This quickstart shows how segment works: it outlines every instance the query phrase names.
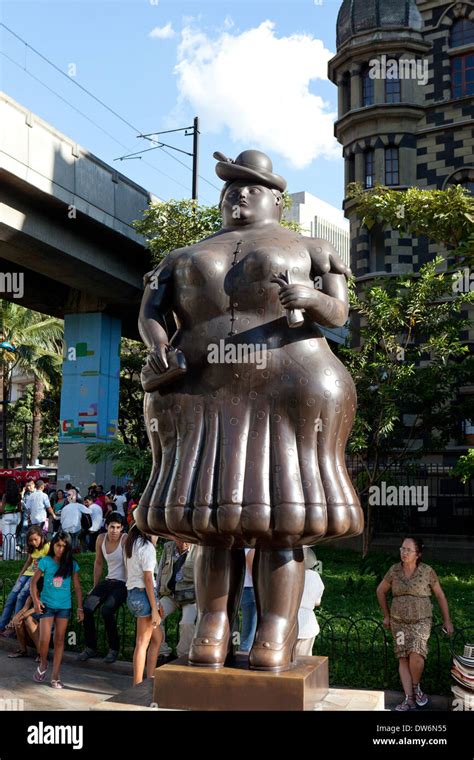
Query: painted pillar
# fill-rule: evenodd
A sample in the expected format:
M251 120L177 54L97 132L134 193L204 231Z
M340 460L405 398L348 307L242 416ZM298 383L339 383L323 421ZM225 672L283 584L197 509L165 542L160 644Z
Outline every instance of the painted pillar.
M65 346L62 383L60 417L58 486L63 488L67 482L77 485L84 496L91 482L102 483L107 490L113 481L110 463L89 464L86 457L86 446L92 443L109 441L116 437L118 420L121 322L103 312L69 314L65 315Z

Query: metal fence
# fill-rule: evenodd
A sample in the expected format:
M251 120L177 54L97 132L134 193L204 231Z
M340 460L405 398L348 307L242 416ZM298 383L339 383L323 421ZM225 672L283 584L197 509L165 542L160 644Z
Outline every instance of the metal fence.
M318 612L317 616L320 626L320 633L316 639L313 654L329 657L330 686L384 690L388 689L400 691L400 684L391 636L382 625L381 621L370 617L353 617L340 615L328 615ZM435 625L432 630L430 649L423 678L423 688L429 693L448 694L450 690L450 672L453 652L462 653L464 644L474 642L474 626L456 630L451 638L441 632L441 625ZM120 636L120 659L131 661L135 644L136 621L124 604L119 610L117 620ZM66 650L80 652L84 647L83 625L77 623L74 607L66 643ZM165 622L166 641L175 652L178 636L179 613L168 616ZM102 617L97 610L96 621L99 651L107 652L107 645ZM0 579L0 597L2 609L16 579Z
M400 498L398 503L392 498L388 504L377 504L374 508L374 524L375 534L386 533L412 533L426 535L474 535L474 479L464 485L453 474L451 468L436 464L405 463L400 466L394 465L388 466L381 479L386 492L393 486L404 491L399 491ZM348 468L353 482L360 488L364 481L364 471L359 461L355 459L348 459ZM423 504L418 501L421 495ZM366 493L363 502L367 501ZM411 489L409 494L407 488Z

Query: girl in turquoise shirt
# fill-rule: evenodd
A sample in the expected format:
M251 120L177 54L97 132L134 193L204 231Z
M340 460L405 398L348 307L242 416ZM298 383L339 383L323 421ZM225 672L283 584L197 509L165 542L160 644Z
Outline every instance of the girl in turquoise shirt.
M71 538L69 533L60 531L52 539L48 555L38 561L38 569L33 577L31 584L31 595L34 603L35 611L40 616L40 663L33 677L35 681L41 682L45 681L48 664L47 659L52 626L54 622L54 643L53 666L51 685L54 688L64 688L60 678L60 669L64 651L64 640L72 606L72 584L77 598L77 618L80 623L84 617L82 606L82 591L79 579L79 564L73 559ZM38 595L37 583L44 576L42 595Z

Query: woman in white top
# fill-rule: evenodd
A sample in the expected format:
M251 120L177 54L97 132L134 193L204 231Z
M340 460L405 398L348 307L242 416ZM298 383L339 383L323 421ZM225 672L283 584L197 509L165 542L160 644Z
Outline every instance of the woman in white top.
M315 607L320 606L322 596L324 589L324 585L318 572L314 569L317 563L316 557L313 551L308 547L304 547L305 569L305 575L304 588L298 613L298 637L296 647L296 656L312 656L312 652L315 638L318 634L320 629L314 611Z
M156 558L156 545L157 537L142 533L135 524L130 530L124 545L125 562L127 573L127 604L131 612L137 619L137 632L136 643L133 658L133 686L142 682L146 659L146 673L148 678L152 678L157 665L157 661L162 638L162 632L160 627L161 619L158 600L155 585L155 578L157 565Z

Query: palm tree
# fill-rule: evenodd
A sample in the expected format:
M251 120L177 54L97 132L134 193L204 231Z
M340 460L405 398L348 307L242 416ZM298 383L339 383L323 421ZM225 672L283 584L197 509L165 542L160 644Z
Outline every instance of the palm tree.
M3 408L3 427L2 431L3 447L3 466L8 467L7 435L8 409L13 371L17 368L34 375L34 396L32 446L32 462L38 457L41 426L41 402L44 396L44 392L54 380L59 379L59 371L62 360L63 321L59 319L43 315L12 302L0 300L0 385L0 391Z

